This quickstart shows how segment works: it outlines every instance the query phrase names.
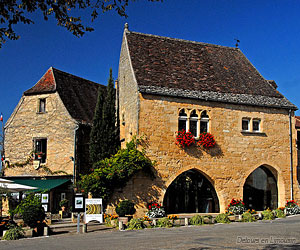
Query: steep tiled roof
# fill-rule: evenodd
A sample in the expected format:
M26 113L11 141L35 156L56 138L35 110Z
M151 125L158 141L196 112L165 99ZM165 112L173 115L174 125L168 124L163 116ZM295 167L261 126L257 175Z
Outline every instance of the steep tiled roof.
M46 93L52 93L56 92L58 93L66 108L74 120L75 118L78 122L91 123L92 121L97 100L97 95L98 87L102 87L105 88L105 86L96 83L67 73L51 67L45 74L33 87L28 90L24 92L24 95L34 95Z
M275 88L276 84L263 78L260 74L239 49L203 43L158 36L126 31L125 34L127 39L130 56L133 68L140 92L172 96L178 96L215 101L219 101L252 105L280 107L296 109L296 107L291 103L281 94Z

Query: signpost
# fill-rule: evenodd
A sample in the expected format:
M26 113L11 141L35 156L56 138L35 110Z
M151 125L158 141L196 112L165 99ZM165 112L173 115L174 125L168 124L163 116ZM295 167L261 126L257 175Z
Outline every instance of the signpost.
M81 232L80 231L80 213L85 211L84 208L85 208L84 203L84 198L83 194L79 193L76 193L74 198L73 203L74 212L77 212L77 233Z
M103 223L103 210L102 199L100 198L94 198L92 199L85 199L85 223L87 223L91 221L98 221L101 223Z

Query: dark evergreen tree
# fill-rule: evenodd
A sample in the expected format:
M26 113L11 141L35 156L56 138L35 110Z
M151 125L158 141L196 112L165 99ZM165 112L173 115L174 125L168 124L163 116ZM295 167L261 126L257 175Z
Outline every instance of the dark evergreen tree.
M110 69L110 74L107 87L107 92L104 104L103 105L103 119L105 135L105 140L103 143L105 146L106 157L109 157L117 152L120 142L118 134L117 124L116 107L116 91L114 87L114 81L112 75L112 69Z
M90 157L91 163L95 163L103 159L110 157L116 153L120 146L119 132L117 119L116 112L116 91L114 88L114 81L112 75L112 69L110 69L110 75L106 91L104 91L101 87L99 88L97 104L93 121L93 126L91 131L90 142Z
M89 148L90 158L91 163L95 163L102 159L103 159L103 155L100 153L104 150L102 150L102 144L104 135L103 126L103 106L105 98L105 91L106 90L99 86L98 91L98 95L97 102L93 119L93 124L90 135L90 144Z

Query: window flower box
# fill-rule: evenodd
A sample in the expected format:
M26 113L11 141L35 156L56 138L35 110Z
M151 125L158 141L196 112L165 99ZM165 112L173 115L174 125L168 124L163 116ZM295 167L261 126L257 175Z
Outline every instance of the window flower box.
M194 135L190 132L183 129L184 130L178 131L176 133L176 144L183 148L188 147L195 144L195 140Z

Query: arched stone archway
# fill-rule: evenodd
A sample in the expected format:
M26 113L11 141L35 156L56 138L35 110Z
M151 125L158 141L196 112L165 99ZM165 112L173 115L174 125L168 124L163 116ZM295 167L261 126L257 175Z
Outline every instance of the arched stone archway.
M251 173L247 178L244 185L243 190L243 199L246 207L260 211L268 208L272 209L276 209L278 206L278 192L277 181L273 173L266 166L260 166ZM272 169L273 172L276 170Z
M213 186L207 178L197 170L193 169L184 172L177 177L169 186L166 191L164 198L163 204L167 213L198 213L215 212L219 212L219 201L215 190Z

